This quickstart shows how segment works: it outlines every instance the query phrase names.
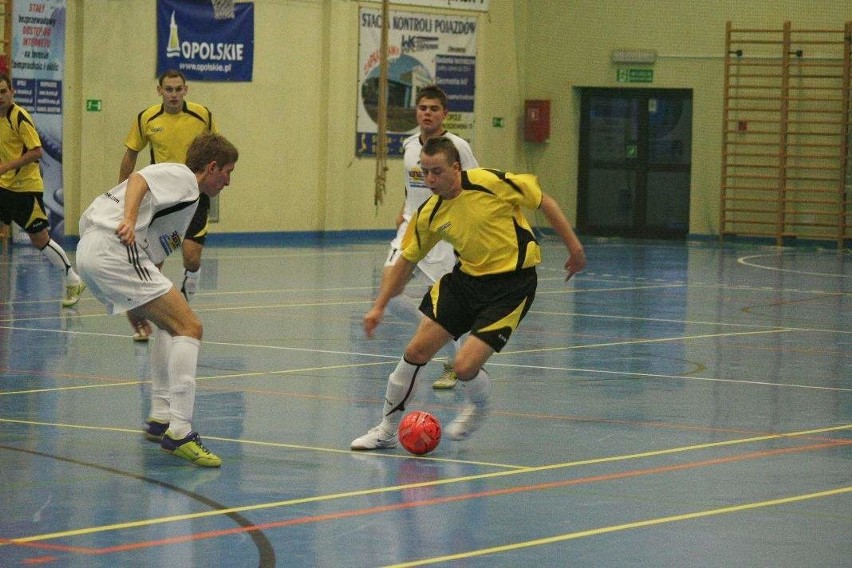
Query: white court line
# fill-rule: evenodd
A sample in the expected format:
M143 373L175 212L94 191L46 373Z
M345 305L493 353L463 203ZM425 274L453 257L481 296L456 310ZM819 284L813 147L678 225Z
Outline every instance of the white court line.
M812 272L793 269L773 267L750 262L747 261L754 258L773 257L777 257L783 255L783 253L776 253L772 254L762 254L745 256L737 258L737 263L747 266L760 269L777 271L782 272L787 272L796 274L848 278L852 278L852 274L823 273L819 272Z
M852 392L852 389L825 387L807 385L706 377L654 374L629 371L616 371L503 363L496 362L493 358L488 364L492 366L572 372L580 372L641 377L713 382L721 382L782 388L792 388L846 392ZM574 350L659 342L685 341L695 339L788 332L793 330L785 329L773 330L677 337L569 346L512 351L493 354L496 359L512 355L537 353L558 350ZM359 356L391 360L398 360L400 355L386 355L371 353L341 351L254 344L205 341L205 344L232 347L243 349L267 349L285 351L317 353L348 356ZM274 370L237 373L212 377L199 377L199 381L217 378L237 378L245 376L266 375L301 372L306 369ZM87 385L83 387L60 387L56 390L71 390L75 388L93 388L99 386L120 386L140 383L132 380L125 383L117 383L113 385ZM127 339L126 335L105 334L86 332L67 332L95 336L112 336ZM35 329L31 331L43 332L47 330Z
M618 347L628 345L633 345L685 341L689 340L752 335L757 335L779 333L785 333L793 331L792 329L784 328L782 329L776 329L712 334L688 335L659 338L626 340L601 343L571 345L567 346L548 347L525 350L517 350L509 352L505 352L505 354L523 354L586 349L597 348Z
M529 313L534 314L548 315L570 317L580 317L596 319L615 319L631 321L645 321L655 323L668 323L688 325L701 325L725 327L740 327L760 329L779 330L778 326L722 322L687 320L679 320L660 318L649 318L629 316L624 316L597 314L591 314L575 312L559 312L531 309ZM806 332L834 333L841 334L852 334L852 331L816 328L804 328L787 326L783 328L785 331Z
M636 372L630 371L614 371L593 369L562 367L527 365L489 362L487 366L567 372L590 373L612 375L633 376L656 379L671 379L689 381L698 381L739 384L758 386L765 386L781 388L788 388L829 391L834 392L852 392L852 388L828 387L801 384L777 383L739 379L730 379L682 375L672 375Z

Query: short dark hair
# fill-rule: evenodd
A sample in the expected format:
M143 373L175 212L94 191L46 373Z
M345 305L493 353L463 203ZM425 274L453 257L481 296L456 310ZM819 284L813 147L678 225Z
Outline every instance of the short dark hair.
M170 69L165 71L159 76L158 81L158 85L162 86L165 79L168 78L180 78L186 84L186 78L184 74L180 71L175 69Z
M0 81L5 81L10 89L12 89L12 84L10 76L8 72L3 72L1 73L0 74Z
M448 98L445 92L441 88L433 84L422 87L417 94L416 103L419 104L422 98L427 98L439 100L439 101L444 109L448 111Z
M449 159L451 163L457 162L461 163L461 160L459 152L453 141L445 137L441 136L431 138L426 141L421 150L422 154L429 156L434 156L440 153L444 154Z
M213 133L203 133L195 138L188 149L185 163L194 173L201 172L209 164L215 161L220 169L226 165L234 163L238 160L239 154L235 146L222 135Z

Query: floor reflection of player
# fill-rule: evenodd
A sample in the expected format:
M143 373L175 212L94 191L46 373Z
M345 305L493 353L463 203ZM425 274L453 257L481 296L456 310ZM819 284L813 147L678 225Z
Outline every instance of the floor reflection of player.
M475 493L480 490L481 481L448 484L416 486L419 484L464 476L463 464L448 462L439 463L423 459L410 458L398 461L395 480L388 481L401 486L413 485L400 490L402 501L411 506L403 507L400 514L408 518L399 522L400 526L414 526L423 528L415 534L408 534L412 538L400 539L405 545L398 557L412 559L433 556L435 550L461 551L468 550L476 540L470 528L479 526L485 515L485 500L480 498L465 499L452 503L440 503L441 499L450 495ZM448 507L452 507L452 512L448 513Z

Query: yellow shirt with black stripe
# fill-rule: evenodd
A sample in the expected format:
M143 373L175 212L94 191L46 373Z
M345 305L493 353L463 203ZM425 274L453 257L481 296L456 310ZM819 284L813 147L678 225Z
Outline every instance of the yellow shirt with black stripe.
M5 116L0 122L0 162L6 162L20 158L26 151L43 146L30 114L23 108L13 103L9 108ZM14 192L29 193L41 193L44 187L38 161L34 161L14 170L9 171L0 176L0 187Z
M173 162L184 163L187 151L193 140L199 135L207 131L219 133L208 107L193 102L185 101L181 112L169 114L165 111L162 104L152 106L140 112L124 143L129 149L138 152L150 143L151 147L151 163Z
M461 172L462 191L456 198L448 199L433 195L421 206L410 223L403 241L403 257L416 264L441 239L453 245L460 262L460 271L472 276L480 276L510 272L536 266L541 260L541 248L520 208L536 209L541 205L542 193L536 177L530 174L514 174L492 169L478 168Z

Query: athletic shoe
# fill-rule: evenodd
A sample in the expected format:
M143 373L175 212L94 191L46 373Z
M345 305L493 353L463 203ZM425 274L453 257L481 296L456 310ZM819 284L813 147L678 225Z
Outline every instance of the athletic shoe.
M437 380L432 385L433 389L452 389L457 383L457 375L453 369L453 365L449 363L445 363L443 372Z
M468 403L459 415L446 427L444 431L449 438L453 440L463 440L467 438L481 427L489 411L488 402L478 403Z
M147 420L144 424L143 432L146 439L153 442L160 442L163 438L165 433L168 428L169 424L168 422L163 422L152 418Z
M66 285L66 294L62 301L62 307L71 307L78 303L80 296L86 288L86 285L82 281L78 284Z
M181 292L185 297L188 303L193 298L198 289L200 278L200 271L191 272L185 269L184 276L181 288Z
M381 449L387 449L396 447L397 441L395 432L391 433L386 430L381 424L369 430L365 435L364 435L352 441L350 446L352 450L360 450L358 451Z
M197 432L193 431L185 438L178 440L173 439L167 430L160 443L162 450L187 460L201 467L221 467L222 459L208 450L203 444Z

